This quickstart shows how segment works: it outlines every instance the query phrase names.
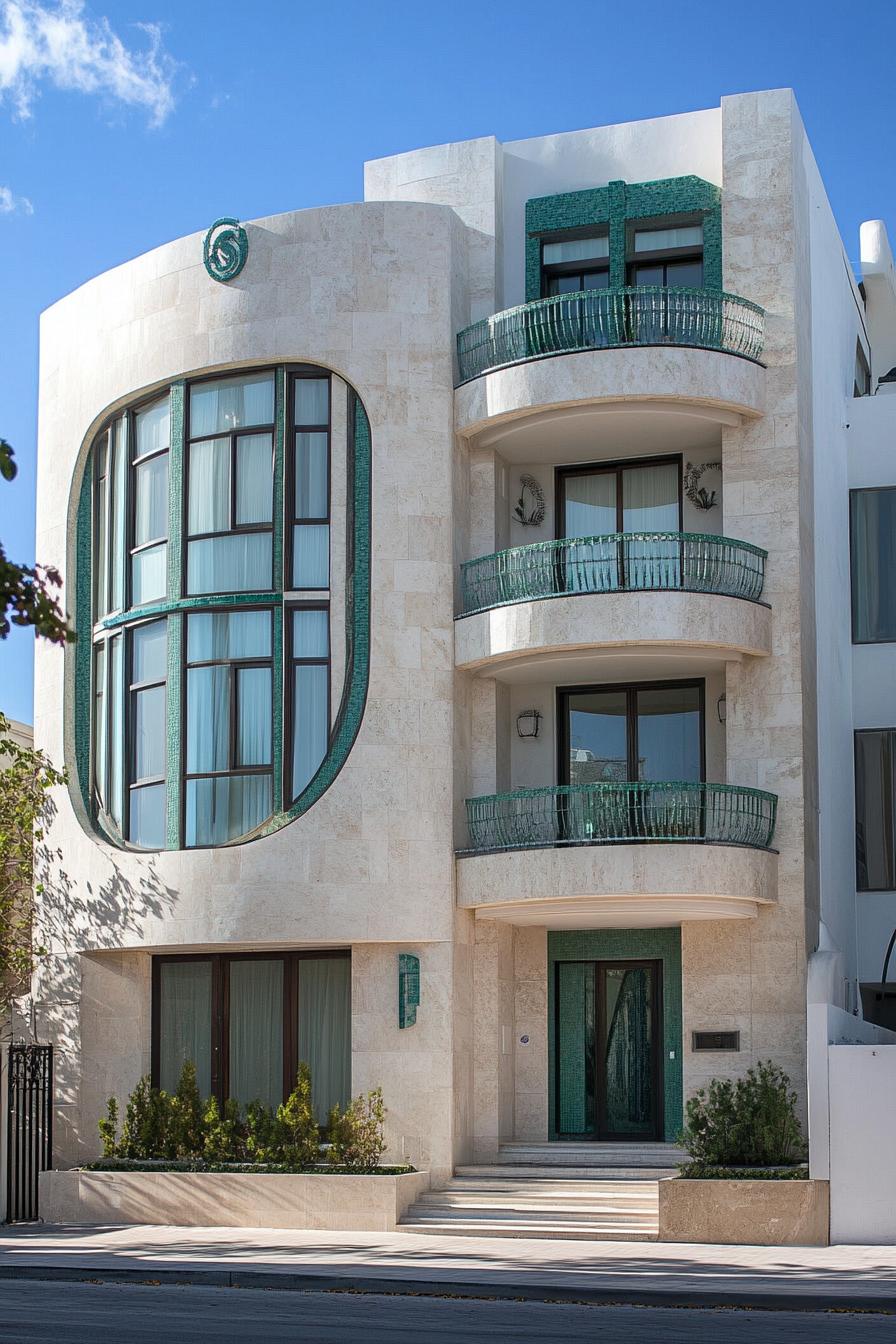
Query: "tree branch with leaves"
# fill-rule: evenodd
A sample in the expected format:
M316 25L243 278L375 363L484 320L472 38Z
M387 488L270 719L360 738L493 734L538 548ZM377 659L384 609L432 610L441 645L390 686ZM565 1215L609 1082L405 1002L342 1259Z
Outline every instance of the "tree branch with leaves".
M62 583L61 575L54 567L37 565L29 566L10 562L0 542L0 639L8 637L12 625L34 628L37 635L57 644L63 644L76 637L69 628L54 592ZM0 438L0 477L11 482L17 473L13 449L5 439Z
M13 1000L27 989L35 959L44 955L44 949L33 945L32 930L35 892L40 893L40 886L34 887L34 848L42 842L52 814L51 789L65 782L65 774L56 769L44 753L18 741L6 716L0 713L0 1016L5 1015Z

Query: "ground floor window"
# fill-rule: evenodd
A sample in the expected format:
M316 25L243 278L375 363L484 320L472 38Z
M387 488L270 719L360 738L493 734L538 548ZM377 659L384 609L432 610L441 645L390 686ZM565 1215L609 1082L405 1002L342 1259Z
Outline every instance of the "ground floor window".
M175 1090L184 1061L191 1060L196 1065L198 1086L204 1096L215 1095L220 1102L232 1097L243 1105L256 1100L273 1107L285 1098L293 1086L299 1062L307 1062L311 1068L315 1114L322 1125L332 1104L345 1105L350 1096L351 1010L351 954L341 951L322 953L257 953L153 958L153 1082L162 1089Z

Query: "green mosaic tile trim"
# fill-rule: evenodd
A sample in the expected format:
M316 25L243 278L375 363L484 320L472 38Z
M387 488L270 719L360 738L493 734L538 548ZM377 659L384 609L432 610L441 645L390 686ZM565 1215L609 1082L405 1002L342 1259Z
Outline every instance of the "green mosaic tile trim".
M181 729L182 682L182 661L184 634L184 615L177 610L167 617L167 664L166 719L167 748L166 761L166 842L169 849L179 849L181 840L180 832L182 773L182 747L184 735Z
M74 762L81 802L88 817L91 810L90 768L91 764L91 720L93 668L91 630L92 606L92 458L88 457L81 482L76 519L74 546L69 548L69 568L74 567L74 626L77 636L76 644L66 647L66 658L73 666L71 699L66 698L71 716L71 739L74 744Z
M320 768L299 797L288 809L273 818L258 834L268 834L306 812L329 788L344 766L361 726L369 685L370 657L371 555L371 483L372 461L370 424L359 398L349 393L355 408L348 418L351 432L349 445L346 580L346 669L343 696L331 736L328 752Z
M531 199L526 203L526 300L541 298L541 239L565 230L607 225L609 234L610 254L610 286L625 286L626 258L626 227L629 220L701 212L704 217L704 288L722 289L721 190L697 176L688 176L636 184L614 181L604 187Z
M683 1123L681 941L679 928L661 929L628 929L548 932L549 1053L549 1132L556 1137L558 1120L555 1114L557 1051L553 1005L556 962L563 961L661 960L663 965L663 1027L664 1137L667 1142L674 1142Z
M182 593L184 544L183 540L185 456L185 410L186 392L185 383L181 381L170 385L170 400L169 489L169 516L167 562L167 593L169 600L178 599Z
M171 493L169 499L168 599L116 614L92 624L92 457L88 453L81 480L73 546L68 569L75 574L75 628L80 638L67 654L72 664L72 735L78 787L87 824L104 835L92 818L90 781L93 632L110 631L143 619L168 617L167 777L166 847L181 847L182 699L182 648L185 637L184 615L191 611L264 605L273 612L273 815L261 829L228 843L239 844L275 831L309 809L329 787L345 763L360 728L368 690L370 657L371 507L371 435L369 421L359 400L352 392L348 457L348 500L345 616L346 622L346 670L343 697L332 732L328 755L302 795L289 808L284 808L284 590L183 597L183 491L185 383L172 384ZM278 396L274 542L275 573L283 574L283 507L286 424L286 370L277 371Z
M281 576L284 587L290 587L290 580L283 574L284 556L284 477L286 448L287 378L286 369L281 367L277 369L275 385L276 401L273 489L273 515L272 554L273 576Z

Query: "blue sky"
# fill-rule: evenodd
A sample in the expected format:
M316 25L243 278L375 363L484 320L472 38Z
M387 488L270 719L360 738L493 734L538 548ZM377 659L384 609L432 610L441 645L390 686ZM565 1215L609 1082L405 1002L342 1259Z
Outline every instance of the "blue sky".
M747 3L572 0L558 7L524 0L456 0L441 6L418 0L258 0L247 6L204 0L0 0L0 434L14 444L21 469L14 485L0 484L0 536L11 559L33 559L38 322L40 310L96 273L227 214L245 218L361 197L364 159L490 133L505 140L714 106L725 93L784 86L794 87L851 259L856 257L860 221L884 217L896 234L896 177L894 173L896 13L892 0L868 0L853 16L829 0L751 0ZM31 636L21 631L0 645L0 710L31 721Z

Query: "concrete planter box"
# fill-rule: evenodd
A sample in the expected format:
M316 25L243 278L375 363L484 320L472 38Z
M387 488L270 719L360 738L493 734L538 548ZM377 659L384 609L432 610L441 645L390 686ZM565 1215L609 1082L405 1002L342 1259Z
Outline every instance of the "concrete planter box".
M159 1172L97 1172L77 1170L43 1172L40 1177L40 1209L42 1221L55 1224L132 1224L283 1228L331 1231L393 1231L409 1205L430 1185L428 1172L375 1176L370 1175Z
M659 1181L659 1241L743 1245L776 1245L827 1246L829 1242L829 1182L819 1180L692 1179L669 1178Z

